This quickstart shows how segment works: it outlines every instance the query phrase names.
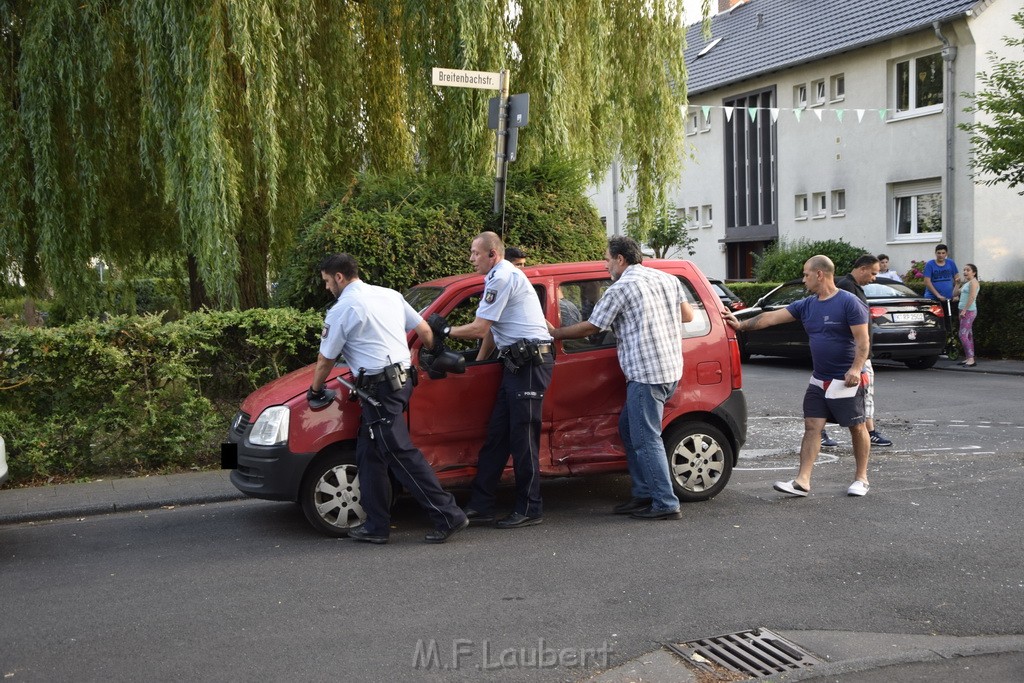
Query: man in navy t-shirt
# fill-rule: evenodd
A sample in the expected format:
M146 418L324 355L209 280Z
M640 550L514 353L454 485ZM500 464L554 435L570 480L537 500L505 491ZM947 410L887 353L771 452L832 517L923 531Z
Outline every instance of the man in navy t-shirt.
M754 330L797 320L801 321L808 335L813 365L813 372L803 399L804 432L801 444L799 473L794 480L774 482L775 490L797 496L805 496L809 493L811 473L820 450L820 434L828 420L850 429L856 466L856 479L846 491L850 496L864 496L868 491L867 467L871 442L865 424L864 396L866 383L861 374L869 353L868 311L855 295L836 287L834 279L835 266L827 256L817 255L808 260L803 266L803 282L811 296L793 303L786 308L763 313L741 322L728 309L721 312L736 331Z
M959 270L955 262L948 258L948 248L946 244L938 244L935 249L935 259L928 261L924 270L924 280L926 288L926 297L941 301L945 301L952 298L955 282L958 276Z

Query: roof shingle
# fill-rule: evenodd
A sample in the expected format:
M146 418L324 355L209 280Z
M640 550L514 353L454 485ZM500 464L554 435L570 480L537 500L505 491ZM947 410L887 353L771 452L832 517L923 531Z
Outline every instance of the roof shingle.
M963 16L979 0L749 0L729 11L712 17L712 38L705 40L699 23L689 26L684 56L688 72L688 93L696 94L765 74L880 42L930 27L934 21L945 21ZM706 45L718 38L723 39L703 56L697 55Z

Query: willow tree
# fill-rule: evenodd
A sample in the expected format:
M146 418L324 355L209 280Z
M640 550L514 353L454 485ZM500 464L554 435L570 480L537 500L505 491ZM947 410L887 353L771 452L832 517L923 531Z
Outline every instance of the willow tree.
M188 261L194 281L214 305L247 307L265 303L267 275L290 245L300 214L326 195L345 189L358 171L493 174L493 135L486 127L488 91L430 87L431 67L511 72L512 91L531 93L530 126L521 132L519 165L558 156L581 160L597 179L619 153L637 188L641 219L648 220L681 159L682 119L679 108L685 101L683 0L191 0L7 0L0 3L0 165L0 245L8 278L22 277L34 290L77 287L89 260L98 255L123 267L139 267L153 253Z

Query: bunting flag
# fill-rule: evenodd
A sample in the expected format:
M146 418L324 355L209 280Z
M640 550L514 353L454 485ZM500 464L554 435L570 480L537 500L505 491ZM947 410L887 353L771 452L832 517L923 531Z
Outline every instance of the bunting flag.
M808 111L812 111L819 122L824 122L824 112L830 112L835 115L835 120L842 125L845 121L845 113L850 110L844 108L804 107L796 108L774 107L743 107L746 111L751 122L756 122L758 114L766 111L770 116L771 123L778 123L781 112L791 111L798 123L802 121L803 114ZM719 109L723 111L727 121L731 122L736 107L720 105L687 105L688 108L699 109L703 115L705 121L709 120L713 109ZM852 110L856 113L857 123L863 123L867 112L877 112L879 121L886 122L889 117L890 108L857 108Z

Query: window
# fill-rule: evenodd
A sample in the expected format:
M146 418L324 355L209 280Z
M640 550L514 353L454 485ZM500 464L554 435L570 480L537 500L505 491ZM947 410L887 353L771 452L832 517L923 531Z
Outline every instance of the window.
M812 205L814 208L814 218L821 218L825 217L827 210L826 194L823 192L819 192L812 195Z
M577 310L581 320L587 320L603 294L612 283L610 279L565 282L559 285L560 320L567 317L565 313L573 307ZM615 346L615 334L609 330L596 332L584 338L571 340L564 340L563 345L564 350L568 353L590 350L595 348ZM566 326L564 321L561 326Z
M896 112L907 112L938 109L943 104L943 62L940 52L896 62L894 78L895 84L894 103Z
M703 218L702 227L708 228L712 226L712 205L703 205L701 208L701 215Z
M793 100L794 104L794 108L799 109L807 108L807 88L806 84L801 84L794 87L794 96Z
M813 106L818 106L823 105L826 101L826 89L824 80L817 80L812 82Z
M688 208L687 213L686 219L686 223L688 226L697 225L700 223L700 209L695 206Z
M845 99L845 78L844 74L839 74L831 77L830 84L830 98L832 102L840 101Z
M750 230L735 231L748 235L767 234L777 230L776 220L777 146L775 124L770 116L760 115L753 120L747 115L734 115L724 124L725 162L725 228L727 232L734 228L754 228ZM765 112L776 106L775 89L767 89L723 101L723 105L735 107L741 114L750 107Z
M705 115L702 109L701 116L701 131L706 132L711 130L711 110L709 109Z
M808 196L805 194L800 194L795 196L795 218L798 220L806 219L808 215Z
M846 211L845 196L845 190L834 190L832 193L832 216L844 216Z
M698 130L699 112L697 111L692 111L688 113L686 124L686 135L692 135L696 134Z
M923 237L938 236L942 231L942 196L940 179L932 179L918 182L895 184L892 191L893 197L893 236L895 240L915 240Z

